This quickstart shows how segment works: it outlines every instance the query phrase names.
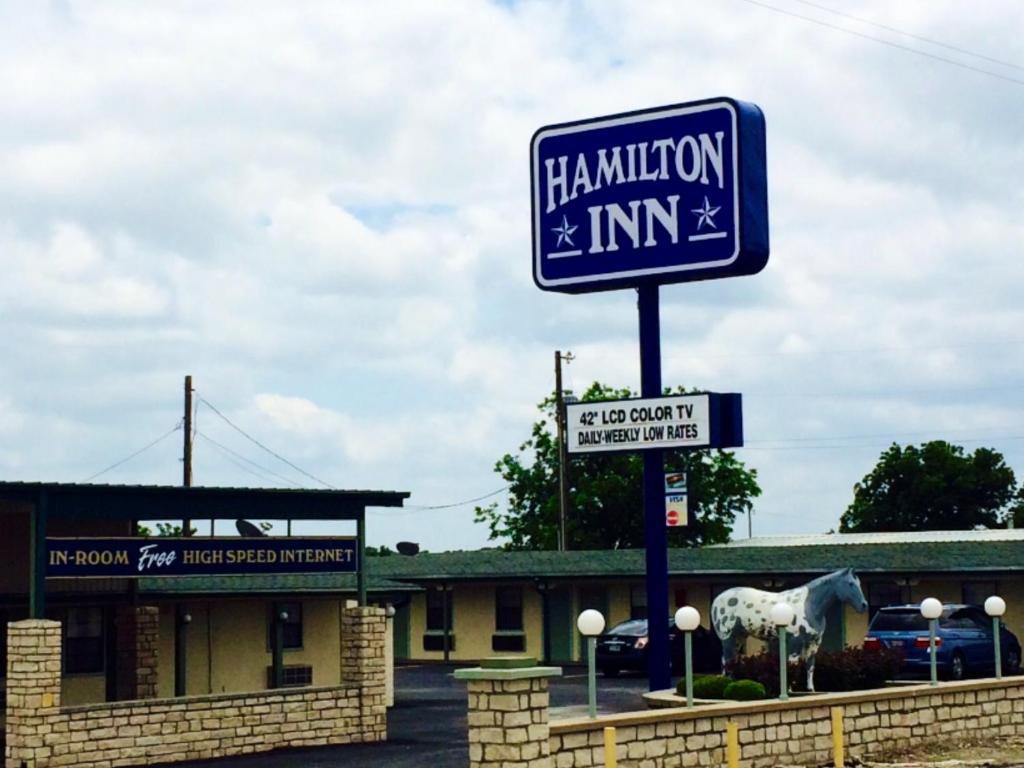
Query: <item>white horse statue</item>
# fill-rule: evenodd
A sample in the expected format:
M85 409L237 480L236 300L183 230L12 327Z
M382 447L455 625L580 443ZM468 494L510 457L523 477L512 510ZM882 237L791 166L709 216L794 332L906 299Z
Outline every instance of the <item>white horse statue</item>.
M864 612L868 606L858 578L849 567L818 578L800 587L776 593L745 587L737 587L726 590L713 600L711 611L711 623L722 644L722 658L723 668L737 657L739 647L748 635L770 643L777 638L777 628L772 622L769 615L773 605L780 602L788 603L794 610L794 620L787 628L787 655L801 659L806 663L808 691L814 691L814 667L815 657L825 631L827 613L836 602L849 603L857 612Z

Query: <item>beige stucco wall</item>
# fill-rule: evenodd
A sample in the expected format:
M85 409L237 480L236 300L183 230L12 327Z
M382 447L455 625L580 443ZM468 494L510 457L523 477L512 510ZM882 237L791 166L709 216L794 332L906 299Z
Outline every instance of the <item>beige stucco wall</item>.
M465 583L453 584L449 597L452 602L452 632L455 642L449 658L458 661L471 661L494 655L492 648L492 637L496 630L495 593L497 588L508 584L496 582ZM523 653L536 656L542 653L542 600L531 582L511 585L521 587L523 602L523 628L526 643ZM410 606L410 653L412 658L426 660L444 660L443 651L424 651L423 638L426 631L426 593L412 595Z
M105 701L106 695L106 679L104 674L97 675L75 675L63 677L61 681L61 692L62 700L69 705L85 704Z
M262 598L206 600L186 603L193 620L188 626L186 683L188 696L266 689L266 668L272 664L272 655L267 645L267 623L274 600ZM284 664L309 664L313 670L312 686L336 685L341 679L340 657L342 600L329 598L314 598L301 601L303 611L303 648L284 651ZM173 603L162 603L160 613L158 696L169 697L174 694L174 640L175 608Z

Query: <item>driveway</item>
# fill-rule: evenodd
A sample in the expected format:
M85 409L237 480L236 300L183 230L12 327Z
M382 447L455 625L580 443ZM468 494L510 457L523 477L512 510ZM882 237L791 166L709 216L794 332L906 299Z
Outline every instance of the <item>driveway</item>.
M396 671L396 705L388 712L388 741L383 744L352 745L286 750L258 755L173 764L185 768L418 768L426 764L442 768L465 768L468 764L465 685L452 678L453 666L425 665L400 667ZM551 681L552 719L586 715L587 685L585 668L565 668L565 676ZM628 711L644 708L640 694L646 691L646 678L639 676L598 679L598 705L601 713Z

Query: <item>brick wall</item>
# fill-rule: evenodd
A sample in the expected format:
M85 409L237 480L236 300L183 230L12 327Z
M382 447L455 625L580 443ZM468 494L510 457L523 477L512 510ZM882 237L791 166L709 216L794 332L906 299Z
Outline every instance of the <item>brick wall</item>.
M726 724L731 721L739 726L740 764L743 768L772 768L784 765L822 765L832 761L831 707L842 707L847 756L862 758L884 748L903 747L926 740L935 741L963 734L992 738L1024 734L1024 677L904 687L865 692L808 696L784 702L776 700L743 704L729 704L618 715L589 719L566 720L550 724L550 752L555 768L579 768L604 765L603 727L616 727L619 768L675 768L681 766L719 766L725 763Z
M470 768L552 768L552 763L549 754L548 723L549 703L548 680L541 678L513 680L468 680L468 712Z
M123 605L118 607L115 618L117 637L117 699L122 700L148 699L157 697L159 654L159 608L152 606L139 606Z
M149 764L251 753L284 747L386 740L386 709L384 703L384 611L376 608L347 608L343 613L342 657L347 680L341 687L295 689L169 699L156 699L62 708L60 704L60 667L61 630L59 622L32 620L9 624L5 768L45 768L61 766L92 768Z

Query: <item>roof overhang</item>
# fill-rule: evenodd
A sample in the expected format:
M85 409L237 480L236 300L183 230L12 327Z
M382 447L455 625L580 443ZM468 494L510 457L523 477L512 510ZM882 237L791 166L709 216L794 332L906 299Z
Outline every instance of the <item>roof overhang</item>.
M50 519L112 519L137 520L254 518L272 520L353 520L361 517L367 507L401 507L410 493L395 491L287 489L80 484L38 482L0 482L0 501L45 505Z

